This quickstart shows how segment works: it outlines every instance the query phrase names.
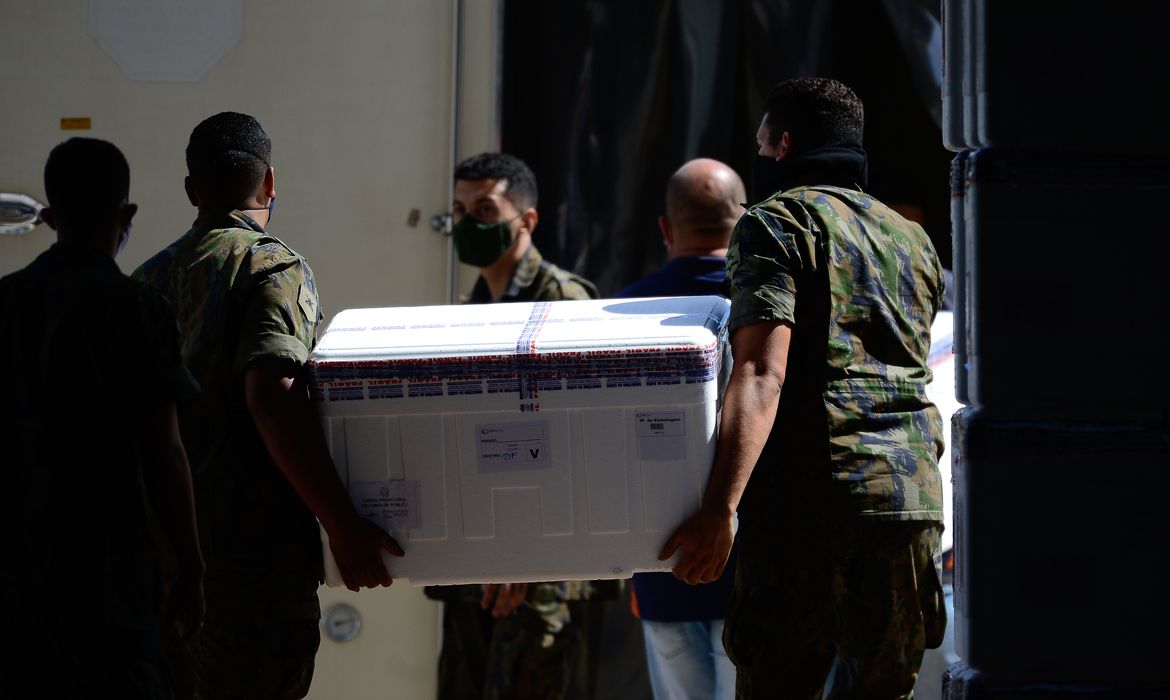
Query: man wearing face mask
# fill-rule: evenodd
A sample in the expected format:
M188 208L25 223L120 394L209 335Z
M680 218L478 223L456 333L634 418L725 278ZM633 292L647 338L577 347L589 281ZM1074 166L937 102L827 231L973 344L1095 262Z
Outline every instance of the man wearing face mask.
M474 303L525 301L548 301L597 298L598 292L592 283L544 260L532 242L532 235L538 221L536 180L528 166L516 157L500 153L484 153L465 160L456 167L453 212L454 221L453 238L457 255L461 262L479 268L480 274L467 301Z
M726 261L731 301L729 329L734 365L724 399L717 453L699 511L676 530L660 555L665 559L681 548L675 575L693 584L713 580L723 571L733 539L735 512L739 517L739 559L723 640L737 671L737 698L902 698L911 695L925 649L940 645L947 620L939 574L943 489L937 462L944 446L941 415L926 395L931 324L943 300L942 266L923 229L864 192L867 157L862 147L863 107L847 86L830 79L804 78L782 82L769 93L758 135L760 166L772 179L757 178L756 203L738 220Z
M75 137L52 149L43 178L49 205L40 216L57 234L57 242L27 267L0 280L0 362L9 369L0 403L0 524L5 534L4 566L0 568L0 616L8 630L0 641L0 697L75 697L170 698L171 692L163 664L164 646L189 640L203 622L203 562L197 537L190 474L176 419L176 403L199 389L182 364L174 313L158 293L122 275L113 259L126 242L137 205L128 202L129 168L121 152L109 142ZM166 606L159 600L162 583L148 523L148 505L172 549L173 573ZM160 609L167 611L160 627L157 620Z
M177 308L185 361L202 384L203 394L180 412L181 426L190 450L207 572L205 584L209 620L182 666L197 698L300 698L308 693L319 641L317 589L323 577L319 525L324 528L346 586L352 589L392 584L382 558L383 549L401 557L399 546L381 528L357 514L329 456L316 412L308 398L304 365L322 319L314 277L306 260L267 231L275 198L275 176L271 163L271 141L255 118L225 111L203 121L193 130L185 153L189 174L183 185L198 215L190 231L142 265L134 276L163 292Z
M439 665L439 700L475 700L588 698L593 681L586 636L586 600L613 600L620 594L620 585L612 581L574 581L488 585L431 586L426 589L427 596L444 602L443 639ZM467 301L473 303L548 301L598 298L595 285L544 260L530 239L538 221L536 177L524 162L509 154L483 153L461 162L454 171L454 245L460 261L479 268L480 274Z
M636 596L632 607L642 622L648 670L655 699L662 700L729 700L734 695L735 669L724 652L721 640L734 574L730 565L719 579L707 585L691 586L679 581L669 573L637 573L631 578ZM733 228L743 210L745 191L739 175L726 164L703 157L686 162L668 179L664 213L658 221L668 258L664 267L615 294L617 298L722 294L725 280L726 254Z

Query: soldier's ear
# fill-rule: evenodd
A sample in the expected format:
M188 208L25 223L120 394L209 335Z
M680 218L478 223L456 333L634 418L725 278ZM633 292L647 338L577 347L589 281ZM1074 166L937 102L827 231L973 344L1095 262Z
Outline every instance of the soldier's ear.
M187 195L188 199L192 206L199 207L199 198L191 177L187 175L184 179L184 188Z
M530 234L533 232L538 222L539 217L536 209L530 207L521 214L521 230L525 231Z
M268 202L266 201L275 197L274 170L270 165L266 171L261 187L261 191L266 195L265 204Z
M39 213L40 219L54 231L58 231L58 224L55 212L50 207L46 207L41 209Z
M791 153L791 147L792 149L790 132L784 130L777 144L775 160L780 161L788 157Z
M138 210L138 205L134 203L128 203L123 205L119 213L119 228L123 229L127 228L131 225L132 221Z
M673 244L674 240L673 231L669 219L664 215L660 215L658 218L658 225L663 238L664 245L668 248Z

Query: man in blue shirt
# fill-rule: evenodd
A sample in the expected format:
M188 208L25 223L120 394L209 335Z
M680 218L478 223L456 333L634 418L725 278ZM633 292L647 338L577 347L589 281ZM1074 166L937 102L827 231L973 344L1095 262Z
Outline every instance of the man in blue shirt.
M714 698L731 700L735 689L735 671L722 646L723 625L734 578L734 566L729 564L720 578L712 583L696 586L685 584L669 573L646 573L633 576L635 610L642 620L651 684L656 698L708 700ZM659 217L659 225L667 251L667 262L662 268L619 292L618 297L705 295L721 294L725 275L725 258L732 231L743 210L746 194L741 178L727 165L711 159L696 159L683 164L668 181L665 214Z
M742 213L746 195L742 180L729 166L715 160L701 158L689 161L676 171L668 181L666 197L666 212L657 219L667 251L667 262L663 267L620 291L616 297L672 296L720 294L725 275L725 258L732 228Z

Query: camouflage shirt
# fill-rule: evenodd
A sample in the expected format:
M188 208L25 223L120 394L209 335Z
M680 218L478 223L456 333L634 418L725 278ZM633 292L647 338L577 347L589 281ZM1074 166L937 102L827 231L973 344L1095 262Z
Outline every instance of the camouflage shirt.
M591 282L577 275L562 269L544 260L534 245L530 245L514 271L512 279L499 302L522 302L593 299L599 298L599 293ZM468 301L472 303L492 303L492 296L487 284L481 275L477 280Z
M800 187L780 193L748 210L735 227L727 262L732 301L730 331L757 322L787 321L793 328L785 381L772 433L747 487L740 510L742 518L763 519L777 504L801 501L870 517L895 520L942 520L942 487L937 461L943 449L941 415L924 393L932 374L927 366L931 323L943 299L942 267L923 229L861 191L832 187Z
M195 477L198 518L209 578L217 570L266 571L278 576L305 571L319 576L321 546L316 520L275 465L263 443L245 403L243 376L248 363L266 358L303 364L315 343L317 328L322 319L314 278L306 260L238 210L224 215L201 215L187 233L135 270L134 277L161 291L175 308L182 339L182 358L204 390L198 399L180 408L181 429Z

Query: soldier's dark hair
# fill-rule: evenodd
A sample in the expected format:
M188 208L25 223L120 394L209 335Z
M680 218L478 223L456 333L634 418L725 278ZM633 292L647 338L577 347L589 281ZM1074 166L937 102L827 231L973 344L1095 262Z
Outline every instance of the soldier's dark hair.
M129 166L122 152L112 143L98 139L75 137L59 144L51 151L44 169L44 186L49 205L60 220L69 224L82 223L85 218L103 216L113 212L127 201L129 190Z
M489 152L470 157L457 165L454 172L454 179L470 181L489 179L497 179L505 181L505 194L518 209L536 208L538 199L538 190L535 176L529 167L520 159L509 154Z
M851 89L839 81L825 78L797 78L784 81L773 87L766 97L764 107L770 145L777 146L784 131L790 132L791 146L794 153L827 146L861 145L864 125L864 109L861 101Z
M259 122L252 116L235 112L221 112L202 121L192 131L186 151L188 173L201 193L221 204L232 206L238 205L256 194L271 163L271 141Z

